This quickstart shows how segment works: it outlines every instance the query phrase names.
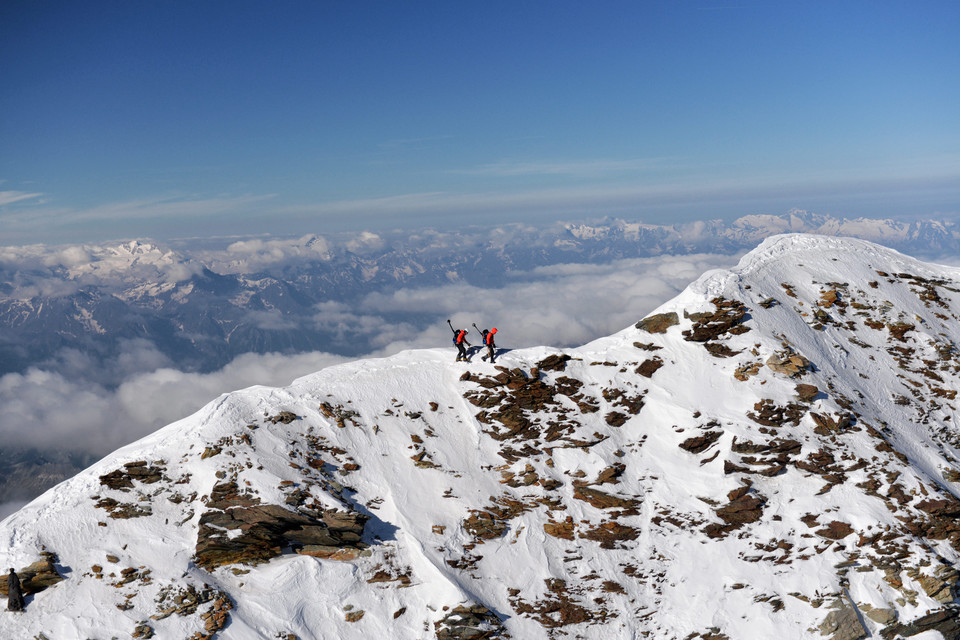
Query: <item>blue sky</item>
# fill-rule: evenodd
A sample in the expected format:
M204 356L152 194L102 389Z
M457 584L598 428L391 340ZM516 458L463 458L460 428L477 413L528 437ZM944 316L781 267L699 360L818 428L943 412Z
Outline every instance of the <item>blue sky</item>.
M484 2L236 1L49 2L9 0L0 11L0 244L267 232L279 235L359 227L476 224L613 215L656 222L783 212L793 206L841 216L924 216L960 214L960 2L757 2L752 0Z

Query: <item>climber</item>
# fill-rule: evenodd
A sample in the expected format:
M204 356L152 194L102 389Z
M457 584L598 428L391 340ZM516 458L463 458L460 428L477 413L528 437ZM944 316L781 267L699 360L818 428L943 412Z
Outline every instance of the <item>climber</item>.
M13 568L10 568L8 578L8 610L20 612L24 610L25 604L20 581L18 576L15 572Z
M456 361L465 361L469 362L469 358L465 346L471 346L466 337L469 332L465 329L454 329L449 319L448 320L448 324L453 332L453 342L456 346L458 350Z
M485 362L489 357L490 363L494 362L496 347L494 339L494 336L499 330L495 327L489 330L480 330L474 323L473 325L482 335L483 342L487 347L488 351L487 355L481 357Z

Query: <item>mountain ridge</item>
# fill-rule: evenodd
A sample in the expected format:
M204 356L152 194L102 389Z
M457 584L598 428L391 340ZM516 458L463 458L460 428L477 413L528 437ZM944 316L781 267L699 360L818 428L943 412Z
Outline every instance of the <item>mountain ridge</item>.
M954 603L960 536L960 440L954 428L956 383L960 378L960 273L857 240L791 234L766 240L734 269L708 272L636 325L572 350L537 347L503 352L497 365L455 363L452 349L425 349L330 367L281 389L255 387L222 396L200 411L110 455L0 523L6 565L22 569L46 558L65 579L29 597L26 614L0 616L0 632L61 637L132 633L136 637L343 637L706 638L911 636L929 632L953 638L960 627Z

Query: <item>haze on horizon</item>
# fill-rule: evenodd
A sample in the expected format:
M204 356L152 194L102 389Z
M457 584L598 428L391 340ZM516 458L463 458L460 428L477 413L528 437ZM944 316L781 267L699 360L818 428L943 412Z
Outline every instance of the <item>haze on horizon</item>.
M783 212L795 207L843 217L928 217L960 214L960 47L955 36L960 6L953 2L851 1L813 4L715 0L679 2L535 3L246 2L78 3L13 0L0 6L0 59L4 64L4 90L0 105L0 245L237 234L293 234L362 228L476 225L612 215L658 223Z

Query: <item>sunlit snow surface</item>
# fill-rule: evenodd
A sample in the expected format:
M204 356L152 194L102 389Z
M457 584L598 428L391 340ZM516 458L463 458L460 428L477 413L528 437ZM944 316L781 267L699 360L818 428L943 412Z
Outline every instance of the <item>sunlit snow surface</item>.
M922 263L867 242L813 236L779 236L766 241L732 270L707 273L656 313L676 312L680 323L657 335L633 327L570 351L565 370L539 370L540 380L552 389L579 380L579 394L560 394L537 414L525 413L541 435L520 441L494 439L506 429L464 394L508 395L514 390L477 383L502 372L475 356L470 364L455 362L453 348L419 350L331 367L281 388L254 387L219 397L200 411L112 454L0 523L0 568L27 566L45 549L57 555L65 581L28 598L26 613L0 615L0 638L128 638L138 624L148 624L159 638L186 638L205 628L200 615L158 617L163 590L210 586L233 603L223 638L421 638L434 637L435 623L456 605L480 603L496 613L513 638L684 638L713 632L731 638L819 638L818 628L835 604L896 609L904 622L941 607L919 578L959 559L951 540L905 534L904 523L926 517L923 501L943 499L956 490L955 404L950 392L958 388L960 270ZM304 488L323 506L355 509L370 516L364 535L370 554L344 563L288 553L256 566L225 566L208 572L194 564L198 522L219 472L267 503L283 505L292 488ZM745 304L744 331L712 339L736 354L719 358L682 335L695 325L689 314L715 311L718 298ZM706 532L733 491L748 483L763 503L760 518L712 538ZM163 466L165 480L123 492L103 487L99 477L135 460ZM737 443L799 442L780 473L763 475L769 464L750 463ZM465 522L473 514L495 510L495 501L525 505L490 539L478 538ZM802 405L799 422L767 427L748 417L765 398L777 406ZM558 349L528 348L503 353L496 366L526 373ZM788 348L812 362L813 370L793 380L762 363ZM150 509L150 515L118 520L94 505L105 496ZM796 464L823 449L833 454L839 482ZM862 542L876 533L892 533L902 571L891 581L883 545ZM638 506L602 508L575 496L579 483ZM813 415L856 415L849 427L817 432ZM720 432L703 452L680 447L693 437ZM834 540L821 533L832 521L848 525L853 532ZM815 385L820 393L807 403L797 400L797 383ZM571 425L558 439L546 440L548 424L559 419ZM606 526L619 525L622 536L606 545L596 536ZM594 482L616 463L623 473L603 485ZM570 540L547 533L570 518ZM650 378L638 372L645 360L663 361ZM127 567L147 576L116 586ZM621 399L643 397L639 412L626 411ZM285 410L299 417L288 424L267 420ZM409 579L368 582L377 571ZM735 370L757 363L756 374L734 377ZM329 408L353 412L338 425ZM323 458L324 472L306 464L311 455ZM883 626L862 615L860 619L876 635ZM829 290L844 304L822 305ZM627 418L620 427L610 424L614 411ZM551 603L579 613L568 620ZM938 299L922 295L930 281Z

